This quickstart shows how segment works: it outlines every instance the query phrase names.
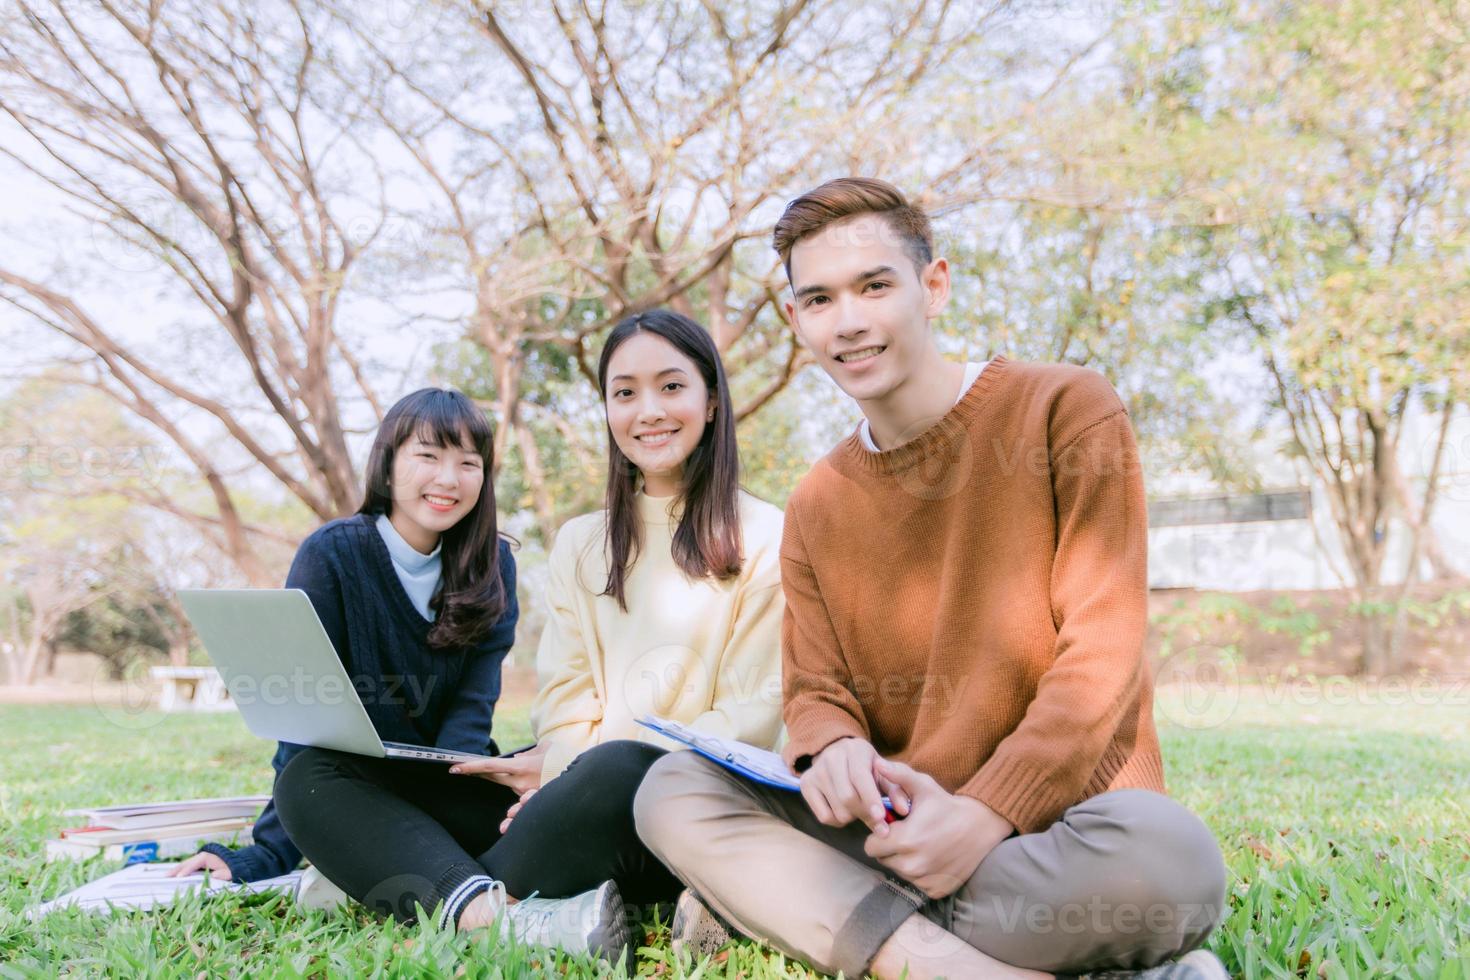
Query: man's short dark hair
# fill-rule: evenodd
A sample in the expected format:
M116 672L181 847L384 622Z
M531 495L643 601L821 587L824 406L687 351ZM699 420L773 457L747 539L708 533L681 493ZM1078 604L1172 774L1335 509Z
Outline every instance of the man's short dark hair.
M904 250L919 270L927 265L933 258L932 232L928 214L910 204L896 186L875 178L845 177L831 180L791 201L776 224L773 235L773 245L783 261L789 280L792 249L798 242L831 224L864 214L880 215L900 239Z

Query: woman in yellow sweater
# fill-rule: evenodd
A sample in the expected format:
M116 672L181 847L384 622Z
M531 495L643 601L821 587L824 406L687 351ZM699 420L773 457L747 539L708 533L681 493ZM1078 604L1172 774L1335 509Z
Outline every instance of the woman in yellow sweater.
M671 901L683 886L643 847L633 824L632 802L643 773L672 745L635 723L644 714L660 715L708 732L771 748L780 730L780 627L785 606L778 571L783 512L739 489L734 411L719 354L708 332L680 314L659 309L627 318L613 329L602 352L597 372L610 433L606 509L570 520L560 529L551 552L547 620L537 652L538 693L531 712L536 746L513 757L456 765L450 772L476 775L512 789L520 798L499 824L503 842L533 831L541 841L538 870L523 879L547 897L589 886L553 870L587 865L571 855L601 854L596 862L632 905ZM500 909L489 887L460 895L460 927L490 920ZM596 821L572 818L591 798L602 816Z

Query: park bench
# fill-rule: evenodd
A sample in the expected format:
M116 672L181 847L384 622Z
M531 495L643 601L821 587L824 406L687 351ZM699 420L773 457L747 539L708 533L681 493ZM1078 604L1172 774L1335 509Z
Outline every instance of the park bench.
M219 673L215 668L206 666L179 666L167 665L151 667L150 676L161 684L158 707L164 712L193 711L219 711L233 708L228 691Z

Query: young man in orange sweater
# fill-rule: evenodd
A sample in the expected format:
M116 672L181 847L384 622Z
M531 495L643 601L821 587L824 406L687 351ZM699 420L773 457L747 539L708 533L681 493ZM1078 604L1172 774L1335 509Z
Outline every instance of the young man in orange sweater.
M852 977L1048 977L1127 969L1148 978L1224 978L1219 960L1198 948L1224 915L1225 868L1215 839L1199 819L1166 796L1143 644L1146 619L1146 508L1137 451L1125 408L1103 376L1080 367L995 360L966 366L941 357L929 326L949 300L949 268L933 251L928 218L883 181L849 178L828 182L789 204L773 235L793 289L786 314L819 363L864 412L861 426L814 467L789 499L782 548L785 760L801 777L801 796L749 783L689 752L671 754L652 768L636 799L637 825L647 845L726 922L824 970ZM719 937L699 922L701 905L686 897L675 932ZM884 796L899 819L887 822Z

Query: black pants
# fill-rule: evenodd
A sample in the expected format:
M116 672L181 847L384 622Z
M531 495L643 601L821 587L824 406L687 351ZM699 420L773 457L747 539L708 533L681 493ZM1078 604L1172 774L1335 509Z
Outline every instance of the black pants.
M498 827L517 795L509 788L476 776L449 774L444 764L372 758L310 747L291 760L275 782L275 799L284 827L300 850L332 883L377 912L411 921L416 902L428 912L441 907L441 921L452 926L461 910L487 886L486 876L503 882L510 897L569 897L613 879L631 910L675 899L683 885L642 845L634 826L633 799L644 775L664 750L632 741L614 741L589 749L530 799L503 836Z

